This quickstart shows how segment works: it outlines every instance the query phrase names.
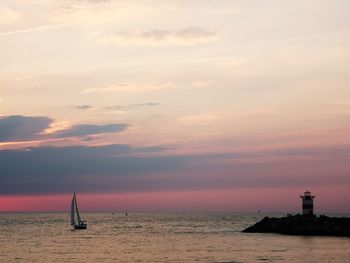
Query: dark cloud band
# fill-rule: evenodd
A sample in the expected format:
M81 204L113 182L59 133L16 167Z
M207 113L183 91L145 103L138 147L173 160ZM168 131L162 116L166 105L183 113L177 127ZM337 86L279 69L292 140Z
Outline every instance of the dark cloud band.
M60 147L42 147L17 150L0 150L0 193L5 195L58 193L68 193L73 191L86 192L123 192L146 191L229 189L249 187L282 187L313 185L335 185L350 184L350 179L346 172L348 168L348 156L350 149L332 148L316 149L312 150L300 149L246 154L240 153L196 155L170 155L165 152L168 148L158 146L150 147L132 147L128 145L106 145L95 147L80 146ZM308 156L313 157L321 154L325 156L319 159L311 161L298 158ZM285 158L283 160L267 161L263 158L272 156ZM260 159L254 162L256 158Z
M89 124L84 124L74 125L66 129L57 131L51 134L44 134L45 130L49 128L54 121L54 120L48 117L32 117L16 115L8 116L0 117L0 142L12 142L19 141L38 140L52 138L57 138L80 137L88 136L98 134L121 132L128 128L128 124L120 123L105 124L101 125Z
M0 142L16 141L37 139L44 130L48 128L53 121L53 119L46 117L29 117L17 115L11 116L0 117Z
M85 136L90 135L106 133L111 133L124 131L128 126L127 124L118 124L96 125L90 125L87 124L83 125L75 125L66 130L58 131L51 136L58 138L75 137Z

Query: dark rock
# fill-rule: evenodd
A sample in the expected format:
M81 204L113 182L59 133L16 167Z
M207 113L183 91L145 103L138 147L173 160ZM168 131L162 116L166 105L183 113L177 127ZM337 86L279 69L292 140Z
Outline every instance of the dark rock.
M248 233L275 233L293 235L304 235L311 236L309 235L320 236L337 236L350 237L350 218L333 218L322 215L318 217L314 216L303 216L298 214L293 216L289 215L287 217L277 218L273 218L265 217L259 222L254 225L243 230L243 232Z

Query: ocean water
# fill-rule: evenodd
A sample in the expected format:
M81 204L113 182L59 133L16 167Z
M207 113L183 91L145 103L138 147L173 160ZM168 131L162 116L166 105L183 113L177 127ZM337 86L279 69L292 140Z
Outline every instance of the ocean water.
M83 217L88 221L88 230L71 230L69 223L69 215L64 213L32 214L25 213L21 214L3 213L0 217L0 262L128 262L228 262L232 263L239 262L350 262L350 238L330 237L312 237L290 236L274 234L255 234L241 233L242 230L263 218L266 214L203 213L131 213L127 216L123 213L83 213Z

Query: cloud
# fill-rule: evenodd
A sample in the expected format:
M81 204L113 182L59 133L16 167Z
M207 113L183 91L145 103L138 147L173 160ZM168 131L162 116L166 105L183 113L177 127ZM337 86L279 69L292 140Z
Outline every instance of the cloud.
M6 7L0 7L0 25L10 25L19 22L21 18L21 14L10 9Z
M73 107L76 109L85 110L93 109L92 108L94 107L90 105L77 105Z
M0 117L0 142L15 141L30 140L39 138L41 133L48 128L53 121L53 119L46 117L28 117L17 115L7 116Z
M174 84L170 83L161 83L143 84L123 83L118 83L120 84L111 85L106 87L96 88L92 88L86 89L82 91L82 94L96 93L115 92L141 92L159 90L167 89L175 87L174 86Z
M186 28L169 30L155 29L148 31L140 31L138 30L126 32L121 32L116 34L102 35L97 34L92 37L98 44L112 45L114 44L124 46L136 45L137 46L167 46L171 45L188 46L216 41L218 37L216 33L211 31L196 27L188 27Z
M83 5L91 3L91 4L108 3L112 1L110 0L64 0L63 3L63 5L67 7L77 5Z
M88 0L68 0L66 1L55 1L56 3L55 11L52 15L52 19L61 23L75 23L84 26L89 26L90 29L96 25L100 26L103 25L117 25L119 26L129 24L128 22L132 23L136 21L146 20L151 14L162 14L159 5L155 6L147 2L139 1L107 1L102 0L98 1Z
M52 134L53 137L58 138L74 137L78 137L97 134L109 133L120 132L125 130L128 126L127 124L121 124L117 124L95 125L88 124L74 125L69 128L64 130L58 131Z
M35 27L24 29L10 31L4 32L0 32L0 37L2 37L14 35L33 32L40 31L42 31L54 29L60 28L72 25L70 24L58 24L56 25L47 25Z
M1 169L0 178L0 193L5 194L20 194L67 193L75 191L84 192L117 192L187 190L228 189L250 187L269 187L319 185L340 185L349 183L348 170L348 160L349 148L340 148L332 147L316 149L288 149L265 152L254 152L248 153L234 152L229 154L181 155L170 155L165 152L168 148L160 146L146 147L136 147L115 144L95 147L81 146L57 147L37 147L18 150L0 150ZM286 156L285 161L241 162L256 157L262 158L273 156ZM313 160L301 160L295 157L307 155L312 156L326 155L326 157Z
M104 109L109 110L114 110L112 111L119 110L132 110L140 108L151 107L159 106L160 104L161 103L153 102L149 102L145 103L140 103L124 105L118 105L108 106L104 107ZM75 109L82 110L89 110L94 108L94 106L90 105L77 105L72 107ZM1 102L1 97L0 100Z
M154 102L150 102L148 103L142 103L136 104L122 105L106 106L105 108L109 110L117 110L134 109L146 107L151 107L158 106L161 104Z
M58 124L59 129L55 125L61 122L56 122L52 119L48 117L31 117L16 115L11 116L6 116L0 117L0 142L13 142L17 141L40 140L59 138L81 137L98 134L121 132L127 129L128 125L123 123L118 123L98 125L92 124L82 124L70 126L66 125L66 122L61 128Z
M1 182L0 187L0 193L26 193L55 192L70 191L74 188L92 189L94 184L100 185L95 189L108 188L113 189L107 186L112 182L106 180L106 177L115 176L119 178L121 183L125 186L128 182L126 176L147 174L157 171L161 171L165 172L174 167L179 167L184 158L180 157L168 158L170 157L152 157L146 158L127 155L132 154L158 152L168 149L158 146L133 148L128 145L106 145L108 146L89 147L81 146L59 147L47 147L31 148L20 150L0 150L1 166L2 170L0 177Z
M92 9L95 5L102 4L111 3L111 0L64 0L59 3L58 9L61 10L72 11L74 10L75 11L88 8L91 7Z

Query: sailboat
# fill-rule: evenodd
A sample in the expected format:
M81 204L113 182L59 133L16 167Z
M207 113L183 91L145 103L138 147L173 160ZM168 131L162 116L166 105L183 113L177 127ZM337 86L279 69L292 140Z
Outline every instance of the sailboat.
M73 197L71 204L71 210L70 214L71 218L71 224L74 228L75 229L87 229L87 222L81 219L78 209L76 195L75 191ZM75 219L75 214L76 212L77 221L76 223Z

